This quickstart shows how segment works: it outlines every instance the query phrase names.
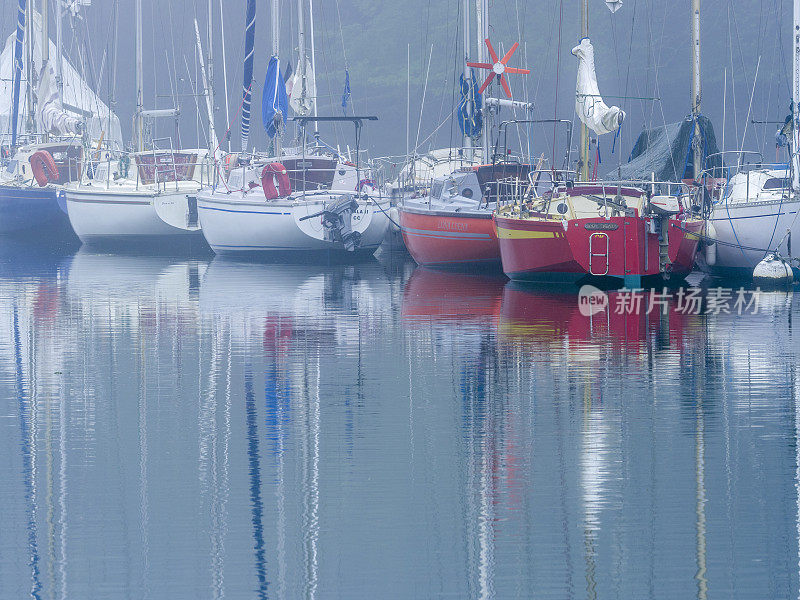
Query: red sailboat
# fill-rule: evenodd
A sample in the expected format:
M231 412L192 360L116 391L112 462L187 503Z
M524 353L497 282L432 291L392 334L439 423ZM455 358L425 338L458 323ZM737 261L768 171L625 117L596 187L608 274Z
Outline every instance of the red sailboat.
M398 206L402 234L407 248L417 263L429 266L486 265L500 266L500 252L492 220L492 214L497 204L496 194L491 193L498 181L511 177L526 179L531 169L529 165L504 160L474 167L474 151L472 139L480 133L481 121L489 115L480 109L482 100L487 106L498 100L480 97L493 80L497 79L510 103L512 94L506 78L508 74L528 74L529 70L507 66L520 44L515 43L501 59L487 37L485 43L492 62L467 62L462 81L463 99L459 108L460 122L465 139L463 148L456 150L465 167L458 168L444 176L436 177L424 187L403 198ZM475 91L476 84L470 67L491 70L481 87ZM488 139L484 131L483 153L484 161L488 156ZM464 47L469 48L468 37Z

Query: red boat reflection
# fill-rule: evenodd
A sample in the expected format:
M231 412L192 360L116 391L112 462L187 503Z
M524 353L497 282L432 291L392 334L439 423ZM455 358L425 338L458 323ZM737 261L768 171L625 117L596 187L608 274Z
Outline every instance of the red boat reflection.
M455 272L439 271L418 267L411 276L405 286L401 315L404 321L411 323L448 322L459 322L468 321L472 323L483 321L488 325L494 326L500 313L503 288L507 281L503 276L475 275Z
M576 345L608 347L638 354L651 344L657 349L682 349L689 329L699 326L701 316L691 314L678 304L674 294L653 298L653 292L647 291L636 295L637 300L631 300L632 296L625 292L605 292L607 299L606 305L592 316L581 311L578 289L574 286L540 288L521 285L511 282L504 288L498 331L501 340L516 345L524 346L557 345L569 347Z

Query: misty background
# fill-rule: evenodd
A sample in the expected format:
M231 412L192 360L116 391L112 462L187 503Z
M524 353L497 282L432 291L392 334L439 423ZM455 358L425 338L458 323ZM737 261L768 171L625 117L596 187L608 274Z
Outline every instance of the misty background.
M457 80L463 68L461 0L313 0L319 114L340 116L346 69L352 93L347 114L376 115L380 120L365 127L362 145L373 156L406 155L407 138L419 152L462 144L457 122L451 116L458 101ZM753 124L750 120L783 121L790 107L792 3L788 0L703 0L701 14L703 113L714 122L719 148L761 150L768 161L775 157L775 123ZM620 10L612 15L602 0L590 0L590 37L595 47L598 82L608 104L620 105L628 115L612 154L613 134L599 139L604 171L625 160L643 127L656 127L685 118L690 111L690 1L625 0ZM577 60L569 53L580 37L580 0L491 0L490 5L490 38L500 54L518 40L521 46L509 64L531 69L530 76L509 76L515 99L535 103L533 117L574 119L574 96ZM173 121L158 120L153 137L179 137L182 147L207 146L205 109L193 93L198 77L193 18L198 19L206 53L207 0L144 0L145 108L172 108L176 99L181 109L177 134ZM65 53L104 100L108 99L116 70L115 111L120 117L126 142L130 140L135 105L133 0L119 0L117 68L110 66L115 28L112 16L115 0L93 0L78 18L65 21ZM232 151L240 150L238 114L241 102L246 0L222 0ZM261 122L261 93L272 46L270 0L258 0L251 146L265 151L268 143ZM215 121L221 139L228 126L226 119L219 0L213 0ZM297 1L281 0L281 65L297 64ZM14 32L17 0L0 0L0 19L4 39ZM552 127L532 129L532 152L550 152L554 137ZM353 144L352 128L322 129L327 142ZM471 60L477 60L473 3ZM407 120L407 88L410 80L410 116ZM500 119L515 118L507 108ZM56 37L52 14L50 36Z

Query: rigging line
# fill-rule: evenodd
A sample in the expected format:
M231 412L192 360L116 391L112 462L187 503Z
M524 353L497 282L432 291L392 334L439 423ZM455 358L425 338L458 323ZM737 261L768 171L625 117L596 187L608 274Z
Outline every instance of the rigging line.
M458 77L459 66L458 53L456 49L454 60L453 85L451 89L451 106L455 105L455 95L456 84ZM456 22L457 23L453 47L457 48L456 41L461 37L461 29L463 21L461 13L461 2L456 2L457 7ZM452 161L452 152L454 143L453 138L455 116L453 117L455 113L451 112L449 135L450 158ZM467 60L469 53L469 48L464 47L462 54L463 60ZM459 93L461 93L461 87L459 84ZM440 110L440 120L441 118L441 108ZM443 98L445 97L443 93Z
M632 14L631 33L629 47L628 63L625 81L625 87L624 96L627 97L628 93L630 70L634 33L635 32L637 1L634 0L633 5ZM622 162L622 152L620 148L618 155L618 168L621 168ZM641 104L643 106L645 101L642 99Z
M419 146L419 139L426 96L428 81L429 74L434 46L432 43L429 55L428 65L423 89L423 94L421 103L419 120L418 125L418 130L415 143L414 152L415 157Z
M347 70L349 69L344 38L343 31L343 27L340 10L339 0L336 0L335 4L338 22L342 48L342 53L344 61L345 69Z
M334 97L331 85L331 71L328 57L332 50L326 51L328 48L325 35L326 31L323 27L319 41L319 50L318 54L322 55L324 69L327 76L324 78L328 88L328 99L331 103L331 114L333 111L333 101ZM341 132L338 122L333 122L333 134L338 146L338 140L341 139ZM325 2L319 2L320 22L326 22L325 13ZM344 45L341 50L344 52Z
M423 140L418 144L421 146L427 143L444 125L450 121L457 110L457 106L452 109L450 114L442 120L436 128ZM416 148L413 154L416 155Z
M731 85L733 108L735 135L736 142L738 143L739 139L738 119L736 117L737 113L736 92L736 85L735 74L736 70L734 65L733 50L733 44L731 24L731 13L730 1L727 8L728 34L728 42L731 72Z
M783 41L783 24L781 21L781 16L784 11L784 0L780 0L780 4L778 8L775 12L776 21L777 41L776 46L781 49L784 48ZM786 62L785 52L780 51L779 55L783 69L783 77L786 88L787 96L792 96L792 87L790 83L790 69Z

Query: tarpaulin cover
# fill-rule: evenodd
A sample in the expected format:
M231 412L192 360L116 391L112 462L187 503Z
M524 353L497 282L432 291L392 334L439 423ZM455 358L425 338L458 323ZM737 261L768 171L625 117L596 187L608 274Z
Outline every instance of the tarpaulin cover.
M630 155L628 162L621 167L621 180L650 180L654 172L656 181L677 181L694 176L693 169L693 157L690 151L694 132L694 121L690 119L642 131ZM707 156L719 153L713 126L710 120L703 116L699 116L704 168L722 167L722 157L713 157L710 165ZM618 174L616 168L608 177L616 179Z

